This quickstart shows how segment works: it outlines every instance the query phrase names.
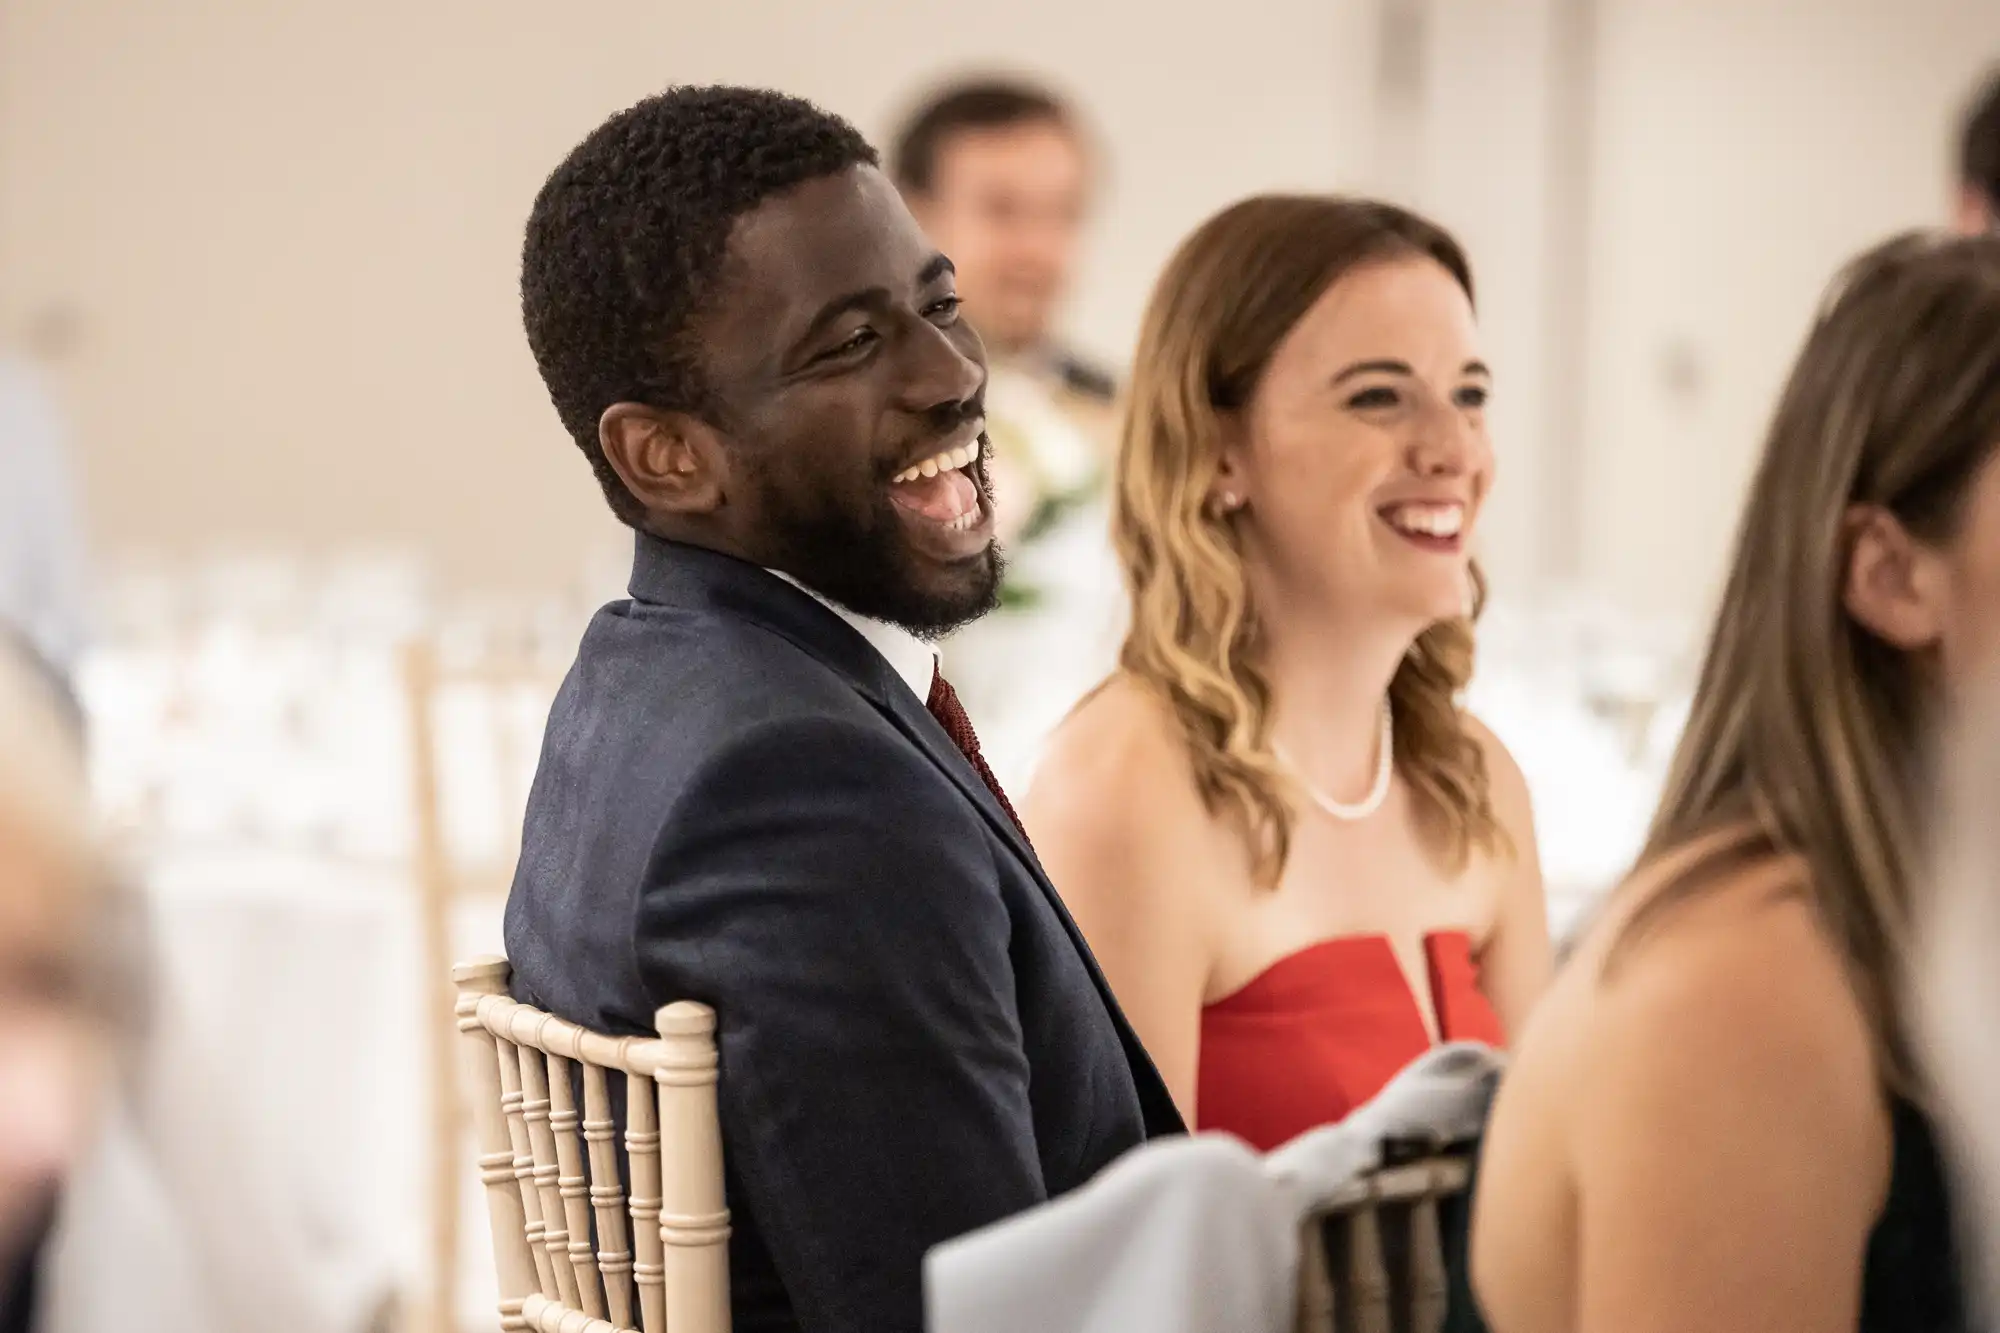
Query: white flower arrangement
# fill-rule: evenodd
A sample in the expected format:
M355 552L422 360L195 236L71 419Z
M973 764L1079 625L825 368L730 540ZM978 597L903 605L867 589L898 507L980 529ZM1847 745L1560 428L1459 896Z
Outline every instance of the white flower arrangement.
M1100 495L1104 482L1104 450L1044 382L1019 370L997 367L992 371L987 390L987 421L999 535L1004 545L1017 557L1030 552L1061 525L1065 518ZM1002 612L1031 610L1042 603L1047 591L1024 571L1029 561L1017 559L1002 590Z

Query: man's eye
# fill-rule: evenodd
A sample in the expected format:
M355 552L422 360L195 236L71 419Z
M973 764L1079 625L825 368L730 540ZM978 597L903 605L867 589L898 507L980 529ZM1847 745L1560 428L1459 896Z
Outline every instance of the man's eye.
M864 326L856 331L846 339L829 349L823 356L828 357L836 357L851 354L864 348L874 341L877 336L874 330Z
M929 306L925 312L928 317L935 318L943 317L947 321L957 319L963 302L956 294L943 298Z

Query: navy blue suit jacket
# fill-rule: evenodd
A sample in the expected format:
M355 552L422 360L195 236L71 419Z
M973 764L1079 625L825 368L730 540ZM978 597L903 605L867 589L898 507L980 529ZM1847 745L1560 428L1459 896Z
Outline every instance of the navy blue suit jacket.
M596 615L551 714L505 923L516 997L599 1031L648 1033L656 1007L681 998L709 1003L719 1015L721 1113L730 1208L733 1302L738 1332L920 1333L922 1257L931 1246L1070 1190L1146 1137L1183 1128L1170 1099L1029 845L949 737L875 649L828 607L767 571L717 553L640 536L631 595Z

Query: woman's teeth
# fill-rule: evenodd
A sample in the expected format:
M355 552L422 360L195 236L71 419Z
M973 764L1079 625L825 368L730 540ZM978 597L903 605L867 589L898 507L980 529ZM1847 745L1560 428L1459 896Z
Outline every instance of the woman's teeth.
M928 477L934 477L944 472L957 470L967 467L979 457L981 448L979 444L973 443L937 454L895 476L892 481L897 484L905 483Z
M1464 506L1457 504L1404 504L1385 510L1384 517L1391 526L1405 533L1445 538L1455 537L1461 532L1464 519Z

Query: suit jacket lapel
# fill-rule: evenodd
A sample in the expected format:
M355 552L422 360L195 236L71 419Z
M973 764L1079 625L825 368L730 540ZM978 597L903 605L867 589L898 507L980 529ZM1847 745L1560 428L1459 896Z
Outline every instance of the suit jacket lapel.
M960 750L879 653L857 631L807 593L753 565L699 548L639 535L631 590L635 599L754 619L834 669L913 741L980 812L1029 873L1079 953L1121 1037L1138 1086L1150 1131L1167 1132L1184 1128L1155 1066L1132 1030L1081 933L1025 837Z
M979 809L989 825L1013 851L1044 896L1080 956L1117 1029L1142 1098L1150 1133L1175 1132L1186 1128L1151 1059L1131 1027L1082 934L1026 838L969 761L926 707L916 707L906 691L891 692L888 698L873 701L905 732Z

